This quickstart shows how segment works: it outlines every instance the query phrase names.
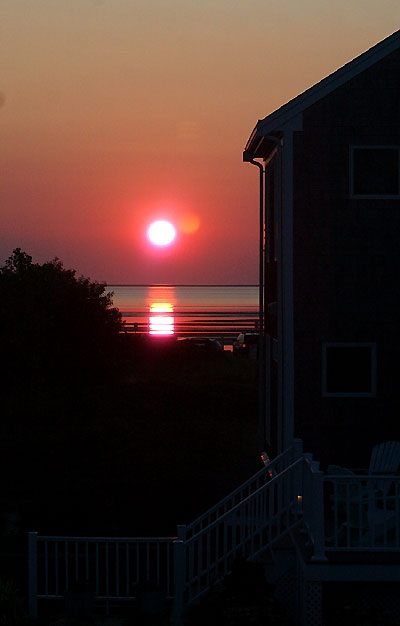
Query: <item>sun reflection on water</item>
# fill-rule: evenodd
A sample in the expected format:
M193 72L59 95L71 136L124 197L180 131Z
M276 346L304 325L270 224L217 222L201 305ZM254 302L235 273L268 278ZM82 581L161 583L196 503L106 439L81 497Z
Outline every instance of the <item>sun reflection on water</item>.
M172 303L166 302L155 302L150 305L149 328L149 334L154 335L159 335L164 336L169 335L173 335L175 332L174 322L175 324L174 316L170 314L173 313L173 307Z

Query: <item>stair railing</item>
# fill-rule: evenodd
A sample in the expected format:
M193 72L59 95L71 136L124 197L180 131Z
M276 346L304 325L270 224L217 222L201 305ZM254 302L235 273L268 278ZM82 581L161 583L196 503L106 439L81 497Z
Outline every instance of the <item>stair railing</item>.
M236 503L233 494L217 507L215 507L188 527L181 528L181 537L185 537L184 541L185 549L184 574L185 586L183 594L183 602L186 607L206 592L221 580L230 570L232 563L237 557L254 558L302 522L302 485L304 461L302 455L293 461L293 456L284 454L292 462L277 473L268 473L268 469L278 468L282 458L268 465L263 472L247 485L248 495L242 494L242 499Z
M197 518L190 524L185 526L185 540L199 533L202 529L206 528L211 524L234 508L238 504L243 501L265 484L266 478L270 479L284 470L296 460L302 456L302 440L296 438L292 445L275 458L267 465L261 469L206 512Z

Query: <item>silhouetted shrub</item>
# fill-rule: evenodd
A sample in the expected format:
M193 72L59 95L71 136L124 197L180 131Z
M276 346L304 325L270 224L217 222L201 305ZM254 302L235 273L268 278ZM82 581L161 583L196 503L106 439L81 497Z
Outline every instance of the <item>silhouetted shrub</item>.
M41 265L32 263L32 258L17 248L0 270L0 335L3 351L6 358L6 369L3 380L12 390L15 386L23 396L35 396L35 402L40 401L40 393L47 392L49 383L59 390L71 385L95 383L105 376L109 376L115 366L120 339L121 321L119 312L112 307L111 296L106 291L106 286L75 275L75 271L65 269L58 259Z
M32 262L32 258L18 248L0 269L0 341L4 367L0 382L2 405L0 428L2 475L11 477L4 486L3 496L8 496L14 501L4 505L5 511L17 508L14 499L31 499L36 509L45 507L51 511L54 503L43 500L51 494L61 494L92 491L94 468L90 471L99 450L99 439L110 414L108 397L116 395L112 390L120 383L124 364L120 331L122 327L120 315L117 309L113 308L110 294L106 293L106 286L75 275L75 271L65 269L58 259L40 265Z
M24 616L24 601L19 591L12 580L0 579L0 626L17 626L22 623Z

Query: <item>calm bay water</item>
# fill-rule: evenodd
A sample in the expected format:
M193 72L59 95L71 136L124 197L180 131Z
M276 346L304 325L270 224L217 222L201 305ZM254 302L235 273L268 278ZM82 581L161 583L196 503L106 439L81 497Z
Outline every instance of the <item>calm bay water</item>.
M194 333L213 336L229 331L232 335L246 323L254 325L258 308L258 285L109 285L106 290L113 292L113 303L120 311L124 320L130 330L148 331L152 334L172 334L177 333L187 336Z
M129 312L147 312L153 303L169 302L177 312L213 311L226 312L250 312L257 311L258 303L258 286L254 285L108 285L107 290L113 292L113 303L122 313Z

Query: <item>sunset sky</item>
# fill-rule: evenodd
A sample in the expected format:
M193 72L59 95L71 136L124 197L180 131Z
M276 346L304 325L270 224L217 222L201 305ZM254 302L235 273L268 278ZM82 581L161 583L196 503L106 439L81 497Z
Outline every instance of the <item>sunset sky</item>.
M242 162L242 148L257 121L399 28L400 0L0 0L0 264L19 246L40 263L58 256L66 266L92 279L112 283L257 283L258 225L258 169ZM172 245L156 248L146 237L147 226L155 219L169 219L177 230Z

